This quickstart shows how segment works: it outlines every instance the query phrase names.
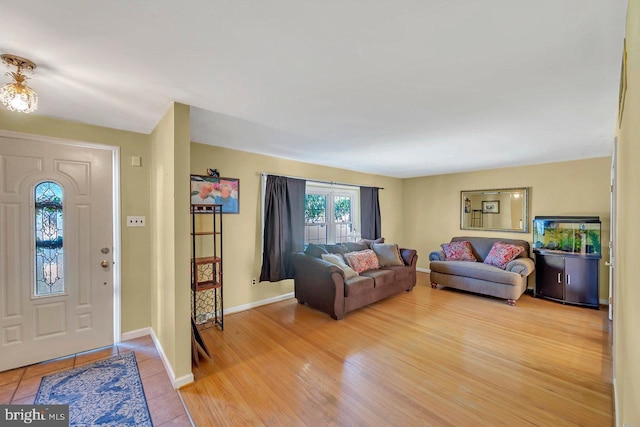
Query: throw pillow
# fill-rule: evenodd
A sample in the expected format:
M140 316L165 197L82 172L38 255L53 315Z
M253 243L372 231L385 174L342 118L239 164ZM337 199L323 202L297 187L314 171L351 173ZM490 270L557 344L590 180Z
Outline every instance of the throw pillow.
M397 244L372 243L372 248L378 258L379 263L381 267L402 266L404 265L399 249Z
M369 249L372 249L372 245L375 243L384 243L385 241L384 237L379 238L374 240L370 239L362 239L357 242L357 243L366 245Z
M521 253L525 250L523 247L505 243L501 242L496 242L485 259L483 263L496 266L502 269L505 269L507 264L514 259Z
M474 256L470 242L466 241L458 241L454 242L448 243L443 243L441 246L445 255L445 260L449 261L453 260L464 261L477 261L476 257Z
M335 265L341 269L344 273L345 280L350 278L358 275L358 272L357 272L347 265L341 255L337 254L322 254L321 257L322 259L331 263Z
M304 253L309 256L320 258L322 254L326 254L330 253L325 249L325 247L313 244L309 244L305 250Z
M378 269L379 267L379 262L377 256L373 250L368 249L362 251L345 253L344 256L349 266L357 272L360 273L367 270Z

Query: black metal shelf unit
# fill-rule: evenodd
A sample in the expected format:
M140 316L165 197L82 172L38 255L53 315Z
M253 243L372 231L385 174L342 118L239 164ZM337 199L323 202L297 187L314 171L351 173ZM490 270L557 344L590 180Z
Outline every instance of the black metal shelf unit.
M191 258L191 290L192 316L198 329L205 329L217 327L222 331L224 327L223 310L223 261L222 205L199 205L193 204L191 208L191 235L192 239Z

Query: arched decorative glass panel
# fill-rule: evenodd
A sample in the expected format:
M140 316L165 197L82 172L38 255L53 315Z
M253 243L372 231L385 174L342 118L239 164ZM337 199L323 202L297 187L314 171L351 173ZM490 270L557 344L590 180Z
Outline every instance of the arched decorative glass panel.
M56 295L65 292L64 279L63 244L63 190L59 184L49 181L38 184L35 189L35 296L42 296Z

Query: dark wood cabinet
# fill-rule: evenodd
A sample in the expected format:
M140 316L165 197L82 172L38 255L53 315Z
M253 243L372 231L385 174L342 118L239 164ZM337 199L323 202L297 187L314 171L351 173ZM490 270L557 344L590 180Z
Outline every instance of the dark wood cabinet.
M536 287L535 296L570 304L580 305L595 308L599 308L599 265L600 257L576 254L566 254L555 252L534 250L536 258Z

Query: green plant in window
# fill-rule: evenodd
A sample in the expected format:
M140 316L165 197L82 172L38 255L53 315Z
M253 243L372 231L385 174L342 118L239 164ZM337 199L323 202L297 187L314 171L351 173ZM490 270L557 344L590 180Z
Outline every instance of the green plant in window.
M351 198L347 197L335 197L335 204L334 208L335 212L335 222L349 222L351 219Z
M323 195L307 194L305 198L305 222L310 223L321 223L325 222L326 214L326 197Z

